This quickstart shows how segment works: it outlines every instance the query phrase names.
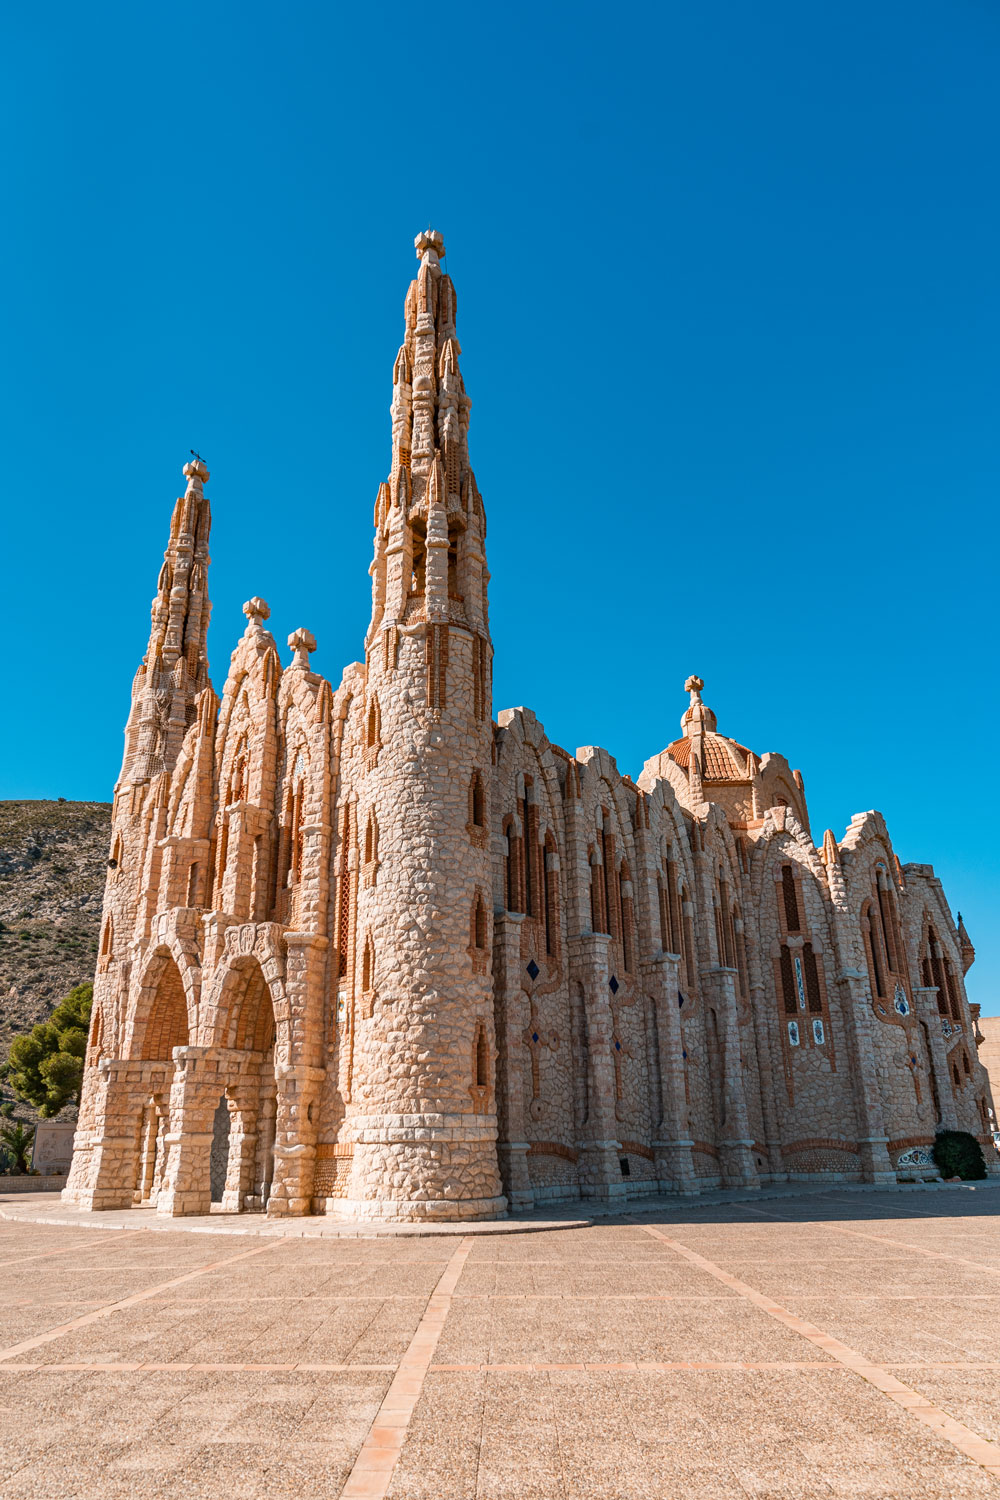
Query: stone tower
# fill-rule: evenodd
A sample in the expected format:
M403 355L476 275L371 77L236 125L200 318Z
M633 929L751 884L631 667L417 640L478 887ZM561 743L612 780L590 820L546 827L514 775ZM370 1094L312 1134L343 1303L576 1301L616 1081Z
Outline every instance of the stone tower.
M469 462L467 441L469 402L460 373L454 286L441 267L442 237L430 231L415 240L420 269L405 298L405 338L394 367L391 471L376 500L372 616L365 649L364 772L357 796L357 834L362 857L357 926L361 1003L355 1043L354 1154L350 1190L342 1211L365 1216L489 1217L505 1211L497 1166L491 952L492 878L489 840L492 727L484 508Z

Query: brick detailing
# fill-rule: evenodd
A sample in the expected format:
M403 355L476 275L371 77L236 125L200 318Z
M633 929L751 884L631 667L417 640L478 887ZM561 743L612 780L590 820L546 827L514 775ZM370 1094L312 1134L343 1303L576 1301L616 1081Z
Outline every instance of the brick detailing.
M472 1237L465 1237L450 1259L429 1300L426 1310L400 1363L341 1493L341 1500L382 1500L387 1494L410 1421L419 1399L458 1282L472 1247Z

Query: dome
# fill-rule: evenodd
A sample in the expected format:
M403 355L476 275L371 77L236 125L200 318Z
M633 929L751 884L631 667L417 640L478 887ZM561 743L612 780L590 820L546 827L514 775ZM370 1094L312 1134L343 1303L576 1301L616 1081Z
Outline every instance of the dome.
M701 775L705 781L747 784L757 771L757 757L749 748L717 732L717 716L700 698L704 683L700 677L690 676L685 683L685 688L690 694L690 702L681 719L682 737L668 746L666 752L672 761L686 772L690 767L693 741L697 736L701 743Z

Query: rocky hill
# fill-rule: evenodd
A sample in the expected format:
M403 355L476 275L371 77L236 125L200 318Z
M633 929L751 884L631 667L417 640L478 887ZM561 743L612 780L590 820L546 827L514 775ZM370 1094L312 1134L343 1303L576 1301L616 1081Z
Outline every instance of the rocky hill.
M59 801L0 802L0 1060L4 1057L12 1037L44 1019L70 989L94 975L110 836L111 805L98 802Z

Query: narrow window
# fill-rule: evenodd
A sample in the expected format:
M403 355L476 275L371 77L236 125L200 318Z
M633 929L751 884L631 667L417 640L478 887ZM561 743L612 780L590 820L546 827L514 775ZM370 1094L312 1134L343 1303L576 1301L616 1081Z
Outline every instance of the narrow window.
M893 924L890 911L891 903L891 894L883 887L883 881L885 877L877 878L877 886L876 891L883 938L889 972L893 974L899 973L893 939Z
M198 880L199 874L199 864L196 861L189 866L186 905L189 908L195 907L197 903Z
M362 988L365 993L369 992L374 988L375 954L373 941L370 934L366 939L363 955L362 976Z
M805 980L809 1011L814 1014L820 1014L823 1008L818 969L817 959L811 943L806 943L803 950L805 974Z
M879 997L884 997L885 991L882 973L875 903L869 902L864 915L862 924L865 935L871 982L875 993Z
M780 968L783 1009L785 1014L793 1016L797 1014L798 1008L795 979L791 954L787 947L782 947L780 958Z
M797 889L793 871L791 866L787 864L781 867L782 889L786 928L789 933L797 933L801 930Z
M472 925L472 945L479 950L485 949L487 945L487 912L481 893L477 893L474 903Z
M485 1027L480 1023L477 1037L475 1053L475 1076L476 1086L480 1088L488 1088L489 1066L489 1050Z
M553 838L550 833L546 838L543 859L546 953L551 955L557 953L559 918L559 873L557 867L557 853Z
M476 827L485 827L485 789L483 779L478 770L474 772L471 785L470 804L471 823Z

